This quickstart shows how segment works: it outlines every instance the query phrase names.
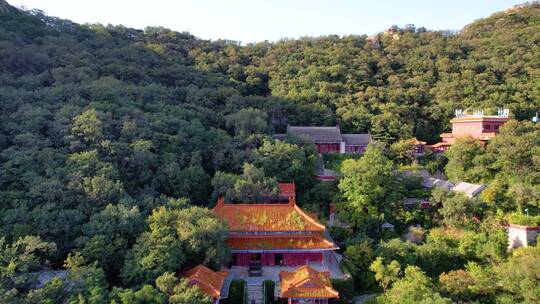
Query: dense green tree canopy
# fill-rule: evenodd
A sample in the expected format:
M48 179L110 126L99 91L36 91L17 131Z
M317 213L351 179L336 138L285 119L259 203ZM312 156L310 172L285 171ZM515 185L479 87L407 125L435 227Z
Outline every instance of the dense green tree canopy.
M266 176L264 170L256 167L257 166L247 163L244 164L242 174L238 175L217 171L212 180L212 185L214 188L214 192L211 196L216 200L222 197L226 202L247 203L253 203L262 202L264 197L275 195L278 195L279 191L278 184L276 178Z
M226 227L207 210L220 195L231 201L259 202L262 196L277 194L277 182L296 182L299 203L325 217L331 201L349 226L335 228L354 278L369 284L355 284L358 288L373 289L375 274L365 273L378 256L383 266L398 261L404 271L384 287L388 292L377 299L387 303L447 302L446 296L456 301L517 302L538 303L537 251L518 251L511 256L506 252L503 225L507 223L505 212L538 214L540 207L540 125L528 121L540 108L539 70L540 5L535 2L475 21L458 32L436 31L408 26L367 37L362 35L311 37L244 45L229 40L208 41L160 27L149 27L142 30L102 24L79 24L33 11L19 10L0 0L0 302L13 303L187 303L208 302L198 290L169 275L203 262L211 267L227 261ZM403 165L414 165L408 140L413 137L433 143L450 128L449 121L456 108L494 110L500 107L509 108L514 119L501 128L500 134L484 147L469 139L458 142L445 156L427 155L418 162L434 173L450 160L444 171L452 179L486 183L489 188L475 201L421 189L417 180L400 173ZM389 146L372 145L363 157L342 162L342 178L335 184L316 183L313 179L317 156L312 145L271 139L272 133L284 133L288 125L337 125L346 133L368 132ZM68 269L69 277L50 281L43 289L28 288L28 273L46 269ZM427 229L425 242L415 244L396 238L411 224L422 224ZM401 200L409 195L432 200L432 210L403 210ZM389 220L396 230L381 231L380 224ZM486 282L497 282L497 288L490 288Z
M384 218L384 214L390 215L389 211L395 203L399 200L399 196L396 190L396 178L392 161L387 158L383 151L383 146L372 144L367 148L365 153L361 159L357 160L352 159L344 161L341 168L343 176L340 180L338 187L346 200L344 204L346 209L350 212L350 216L352 221L360 225L365 217L380 217Z
M161 207L154 210L148 220L149 230L140 235L132 249L128 252L122 274L123 279L127 282L142 283L151 283L160 275L167 271L172 272L179 269L193 267L201 263L218 265L228 260L230 254L225 244L227 233L225 224L218 220L212 212L207 209L193 206L186 208L173 208Z

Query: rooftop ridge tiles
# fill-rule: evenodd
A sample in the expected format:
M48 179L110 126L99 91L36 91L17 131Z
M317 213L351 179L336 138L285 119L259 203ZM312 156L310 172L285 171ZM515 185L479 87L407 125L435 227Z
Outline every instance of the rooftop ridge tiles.
M308 265L305 265L298 268L293 272L285 271L281 271L279 275L281 279L281 293L282 297L314 297L335 298L339 298L339 292L334 289L331 285L331 282L329 278L330 275L328 271L322 271L320 272L312 268ZM307 282L311 282L316 287L302 287L302 285ZM321 293L317 292L317 289L323 292Z
M195 267L186 271L182 274L187 280L191 281L195 281L202 291L213 297L219 297L220 295L223 284L227 275L227 272L216 272L210 269L203 265L199 265Z
M300 208L296 204L293 199L289 204L245 204L225 204L223 199L219 199L217 205L212 209L219 217L228 222L231 227L231 231L250 231L254 230L265 231L278 231L282 232L293 231L323 231L327 228ZM295 224L291 223L288 228L286 223L272 222L275 226L280 225L282 226L268 229L257 229L265 224L263 223L256 223L257 218L246 218L246 214L242 218L242 209L249 214L259 214L264 215L264 223L273 215L272 210L278 210L281 212L286 212L287 219L279 219L282 220L296 220L296 218L288 218L290 217L299 216L301 222L296 224L301 227L289 228ZM233 215L229 213L235 209L241 209ZM306 223L311 227L304 227ZM231 219L235 221L235 223L231 223Z

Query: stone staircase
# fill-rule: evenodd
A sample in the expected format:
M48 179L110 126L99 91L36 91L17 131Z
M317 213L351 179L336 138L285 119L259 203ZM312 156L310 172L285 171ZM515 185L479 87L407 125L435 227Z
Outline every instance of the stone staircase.
M264 279L262 278L248 278L247 281L247 294L248 304L264 304L263 297L264 299L263 288L263 283Z
M280 297L280 282L275 282L274 291L274 298L277 299Z

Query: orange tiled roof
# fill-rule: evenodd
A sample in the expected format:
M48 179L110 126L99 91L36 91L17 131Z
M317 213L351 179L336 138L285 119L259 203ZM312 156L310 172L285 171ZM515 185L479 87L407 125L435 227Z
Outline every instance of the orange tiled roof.
M338 249L333 243L320 234L315 234L311 235L263 235L247 236L243 235L239 236L231 236L227 241L228 245L234 250L260 250L267 249L265 250L283 249L287 250L302 249Z
M281 289L281 298L302 298L306 299L315 298L338 298L339 294L331 285L329 272L319 272L307 265L298 268L295 272L280 271Z
M410 140L409 143L413 145L425 145L426 143L425 141L421 141L416 138L414 138Z
M303 211L294 203L284 204L225 204L221 198L213 210L216 215L228 223L230 232L290 232L317 231L321 232L325 230L325 226L319 223Z
M294 197L296 196L295 191L295 183L279 183L280 194L285 197Z
M220 296L224 281L228 274L226 271L222 272L215 272L208 268L203 265L199 265L185 272L183 275L188 281L191 284L196 285L206 294L213 298L219 298Z
M429 147L433 147L431 148L437 148L443 146L451 146L452 144L445 142L441 142L434 144Z

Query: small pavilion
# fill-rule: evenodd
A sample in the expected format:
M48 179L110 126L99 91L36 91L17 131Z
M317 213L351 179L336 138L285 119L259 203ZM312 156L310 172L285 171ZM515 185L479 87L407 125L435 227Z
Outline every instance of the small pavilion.
M282 271L280 273L280 279L281 283L280 288L280 298L287 299L287 303L292 304L306 303L321 304L327 304L330 299L335 299L339 298L339 293L332 286L329 272L320 272L307 265L297 268L294 272Z
M187 280L190 286L195 286L199 287L202 292L212 298L212 302L215 304L219 303L220 300L225 279L229 273L227 271L217 272L211 270L203 265L199 265L183 273L183 277Z

